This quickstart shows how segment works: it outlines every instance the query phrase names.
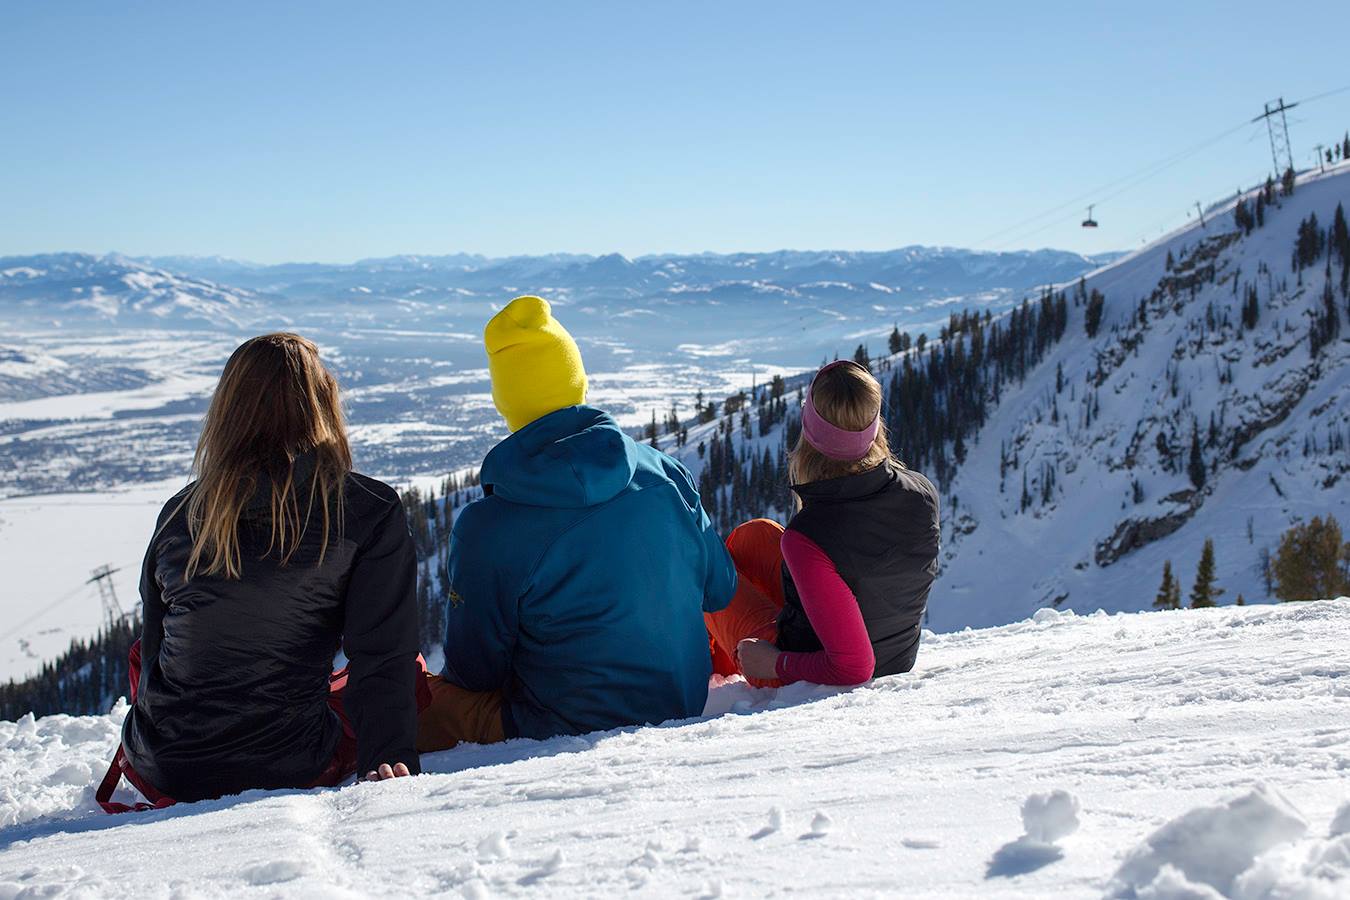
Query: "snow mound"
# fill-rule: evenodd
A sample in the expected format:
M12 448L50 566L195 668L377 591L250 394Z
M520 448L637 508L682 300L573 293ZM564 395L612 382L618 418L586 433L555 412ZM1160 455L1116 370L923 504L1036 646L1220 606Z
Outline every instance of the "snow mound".
M1075 832L1079 827L1078 815L1082 806L1075 796L1060 788L1047 793L1034 794L1028 797L1022 808L1022 818L1027 836L1042 842L1053 843Z
M30 715L15 722L0 722L0 829L21 824L61 811L89 815L100 811L94 801L94 787L105 771L120 735L120 726L128 708L121 702L105 717L75 717L59 715L35 719Z
M1127 857L1117 874L1113 897L1159 896L1180 896L1165 891L1180 890L1177 872L1188 882L1209 886L1223 896L1230 896L1235 880L1252 866L1257 856L1280 844L1296 841L1307 831L1307 822L1275 788L1262 784L1246 794L1221 804L1196 808L1173 820L1152 834ZM1173 870L1163 874L1164 866Z
M992 857L986 872L986 877L1012 877L1029 873L1062 859L1065 852L1054 843L1079 829L1078 814L1082 806L1074 795L1060 788L1049 792L1032 794L1023 803L1021 814L1025 831L1023 835L999 848ZM1045 621L1045 617L1037 615L1032 620L1039 622Z
M1329 834L1333 837L1345 835L1350 835L1350 801L1340 807L1335 816L1332 822Z

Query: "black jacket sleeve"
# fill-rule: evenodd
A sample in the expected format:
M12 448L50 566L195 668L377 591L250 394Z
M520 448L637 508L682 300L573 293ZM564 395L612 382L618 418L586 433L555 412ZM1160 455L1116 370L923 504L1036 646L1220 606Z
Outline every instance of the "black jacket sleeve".
M349 677L342 701L356 733L358 773L362 775L384 763L404 763L414 775L421 770L415 746L417 725L416 692L418 637L415 548L401 503L394 502L382 517L363 546L359 548L346 593L344 649L349 661Z
M166 610L158 577L158 550L161 538L169 520L180 513L186 501L186 493L181 493L169 501L158 516L155 529L143 560L139 589L142 605L141 674L136 694L144 694L146 682L158 656L163 634L163 622Z

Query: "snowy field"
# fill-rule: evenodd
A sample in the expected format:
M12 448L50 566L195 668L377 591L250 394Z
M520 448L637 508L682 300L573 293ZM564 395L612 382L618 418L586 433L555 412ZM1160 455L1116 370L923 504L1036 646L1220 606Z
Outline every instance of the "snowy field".
M162 505L186 483L181 478L105 492L42 495L0 499L0 571L4 575L0 598L0 679L16 678L32 672L65 650L73 639L94 635L105 618L96 587L87 583L93 568L108 564L115 570L111 582L122 610L139 609L140 566Z
M70 896L104 897L613 896L927 896L1211 898L1337 898L1350 894L1350 599L1306 604L1085 617L1043 609L1031 620L985 630L926 636L917 671L846 692L807 686L756 692L737 680L713 690L706 719L583 737L460 749L423 758L428 775L396 782L310 792L257 793L157 812L107 818L95 809L92 786L113 749L124 706L104 717L26 719L0 727L0 898Z

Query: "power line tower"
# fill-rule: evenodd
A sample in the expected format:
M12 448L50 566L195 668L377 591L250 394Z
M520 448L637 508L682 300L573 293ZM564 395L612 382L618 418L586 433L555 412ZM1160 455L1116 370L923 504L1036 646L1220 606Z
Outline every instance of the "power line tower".
M86 583L92 583L96 585L102 606L105 622L109 630L125 617L125 613L122 609L116 595L115 588L111 576L121 569L114 569L105 564L92 571L91 576Z
M1264 106L1263 114L1253 119L1253 123L1265 120L1267 126L1275 172L1277 176L1287 169L1293 169L1292 151L1288 133L1286 111L1294 108L1300 104L1296 103L1286 105L1281 96L1274 107L1268 101ZM1280 155L1285 157L1286 165L1283 170L1280 165ZM1275 115L1279 116L1279 125L1277 129L1274 120Z

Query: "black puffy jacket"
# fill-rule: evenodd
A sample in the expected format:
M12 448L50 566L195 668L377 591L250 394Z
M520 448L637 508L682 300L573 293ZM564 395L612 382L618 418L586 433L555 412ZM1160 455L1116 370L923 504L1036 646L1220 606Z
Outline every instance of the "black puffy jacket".
M932 583L936 577L940 534L939 520L940 506L936 489L926 477L890 460L859 474L793 486L803 505L786 526L808 537L825 551L857 600L875 655L875 678L909 671L916 661L922 620ZM789 572L783 566L785 604L778 620L778 645L782 650L805 652L821 650L821 644L807 616Z
M287 566L263 555L269 545L269 484L262 485L240 521L242 576L236 580L198 574L183 582L191 545L183 500L191 486L166 504L144 561L140 590L143 604L142 668L137 698L123 726L123 744L132 767L162 792L180 801L206 799L247 790L310 786L333 758L342 727L327 701L334 654L341 645L349 661L349 677L342 701L357 738L358 771L402 761L417 773L415 684L418 647L415 550L399 495L386 484L353 473L346 478L342 533L333 532L322 564L318 564L322 526L311 525ZM296 462L297 493L305 503L307 476L304 456Z

